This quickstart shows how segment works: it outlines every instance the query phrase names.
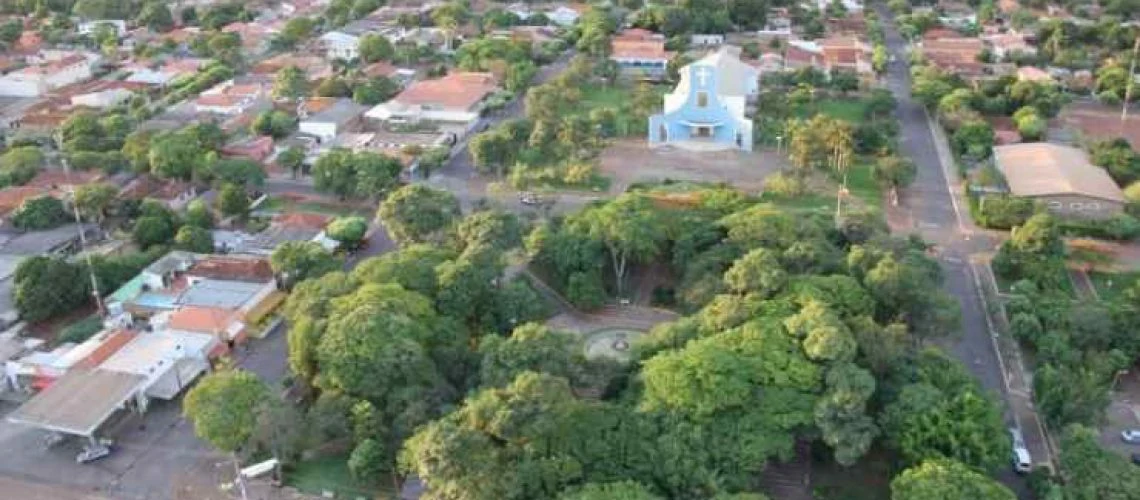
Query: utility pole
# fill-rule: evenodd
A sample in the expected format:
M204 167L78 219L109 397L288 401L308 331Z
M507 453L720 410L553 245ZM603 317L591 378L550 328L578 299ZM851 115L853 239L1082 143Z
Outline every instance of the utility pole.
M70 202L80 242L80 251L83 253L88 270L92 293L99 314L102 318L106 313L102 300L90 253L87 250L86 231L79 212L74 185L72 181L70 167L67 159L63 152L63 142L62 133L56 133L55 140L58 154L65 176L66 190L71 199Z
M1126 84L1126 90L1122 106L1120 130L1122 136L1125 128L1126 129L1128 108L1133 88L1135 83L1137 59L1140 54L1140 35L1138 35L1134 44L1132 58Z

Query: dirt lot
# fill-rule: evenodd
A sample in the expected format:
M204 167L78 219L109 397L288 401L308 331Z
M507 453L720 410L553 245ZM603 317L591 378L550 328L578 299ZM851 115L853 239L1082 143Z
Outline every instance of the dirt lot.
M630 139L616 142L605 150L600 157L600 169L602 174L612 179L610 193L623 193L632 183L662 181L666 179L713 183L722 182L731 183L739 189L755 192L760 190L764 178L786 166L786 160L771 152L742 152L738 151L694 152L672 147L649 148L644 139Z
M1133 148L1140 148L1140 112L1134 111L1130 112L1127 123L1122 127L1120 119L1120 108L1115 106L1108 106L1092 103L1076 103L1066 107L1060 116L1061 124L1080 133L1085 138L1098 140L1111 139L1119 137L1124 137L1132 144Z

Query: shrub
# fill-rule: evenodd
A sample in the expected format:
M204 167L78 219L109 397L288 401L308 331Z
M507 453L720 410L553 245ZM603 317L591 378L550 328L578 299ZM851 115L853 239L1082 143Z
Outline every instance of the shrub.
M103 326L102 321L98 316L91 316L68 326L61 331L57 338L59 343L81 343L102 330Z
M1024 224L1029 217L1033 215L1035 207L1034 203L1031 199L1008 196L984 196L980 200L976 217L977 223L985 227L995 229L1007 229Z
M802 195L806 190L805 182L798 177L784 172L780 172L766 178L764 182L764 191L778 197L794 197Z
M599 308L604 304L606 295L601 278L596 272L577 272L570 275L566 287L566 298L574 306L584 310L594 310Z
M1130 214L1117 214L1111 218L1102 220L1072 220L1060 222L1060 228L1063 233L1070 236L1081 236L1126 241L1140 236L1140 220Z

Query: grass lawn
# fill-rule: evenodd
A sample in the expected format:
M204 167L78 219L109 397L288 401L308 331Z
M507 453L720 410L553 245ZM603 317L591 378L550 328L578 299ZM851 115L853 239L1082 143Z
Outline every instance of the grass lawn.
M1111 300L1117 298L1140 279L1140 271L1117 273L1111 273L1095 271L1090 271L1088 275L1096 289L1098 295L1101 300Z
M833 213L835 209L835 198L813 193L807 193L799 196L791 197L786 197L774 195L766 192L761 194L760 201L771 205L782 210L793 212Z
M809 118L817 113L820 113L833 118L845 120L854 124L858 124L864 121L867 105L867 100L853 96L848 98L829 98L820 100L813 104L804 106L797 114L802 118Z
M848 174L847 183L850 194L863 200L870 208L877 209L882 206L884 193L881 187L874 179L872 173L872 163L857 160L849 169Z
M358 483L351 475L347 466L347 455L336 455L301 462L293 466L292 470L286 474L285 481L287 485L295 487L301 492L313 495L320 495L325 491L335 492L337 498L377 498L379 493L385 489ZM386 492L391 493L390 488Z
M594 109L608 107L618 111L623 105L631 104L635 89L627 83L618 83L610 86L592 85L586 85L581 88L581 102L580 113L587 114ZM628 135L644 134L644 125L636 123L627 116L619 112L618 117L618 127L619 134L623 131ZM661 97L672 89L666 85L656 85L651 88Z
M256 208L257 211L282 213L287 212L304 212L335 216L358 215L367 215L363 209L316 202L300 202L291 200L287 198L274 196L268 199Z

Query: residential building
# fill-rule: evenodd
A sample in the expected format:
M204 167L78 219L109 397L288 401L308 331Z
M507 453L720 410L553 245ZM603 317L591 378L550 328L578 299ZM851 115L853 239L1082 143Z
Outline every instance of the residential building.
M582 13L579 9L583 10L589 7L581 6L577 9L565 5L561 5L552 10L545 12L546 17L553 23L562 27L568 27L577 23Z
M203 333L167 331L161 330L138 334L98 367L103 370L133 374L143 377L142 391L147 397L168 400L173 399L192 383L197 377L209 371L211 354L218 355L221 351L219 341L213 336Z
M694 34L690 36L690 46L695 47L714 47L719 46L725 43L725 36L722 34Z
M1104 219L1122 212L1127 201L1119 187L1104 169L1091 164L1085 151L1078 148L1047 143L1025 143L994 147L995 165L1004 176L1012 195L1036 200L1054 214L1062 217L1084 219Z
M829 73L833 70L851 72L863 75L869 75L874 73L870 46L855 37L832 37L814 41L798 40L790 40L784 55L784 64L787 69L798 69L806 67L813 67L825 73Z
M745 116L746 102L759 92L759 72L751 66L740 61L738 48L726 46L716 52L680 69L680 80L673 92L665 96L663 113L649 117L649 142L651 146L674 145L700 150L717 149L738 149L748 151L752 149L752 121Z
M84 54L74 53L55 59L47 60L4 75L0 77L0 96L31 97L37 97L59 88L91 79L93 75L94 58L88 56Z
M985 36L984 35L983 40L988 43L991 51L995 58L1004 60L1017 54L1032 55L1036 54L1037 50L1035 46L1029 42L1025 35L1015 32L1009 32Z
M347 98L315 98L302 102L298 109L299 125L299 132L317 137L318 144L330 141L343 132L350 130L359 123L362 114L366 108ZM319 101L319 107L314 104ZM309 103L314 103L313 107Z
M1054 83L1055 81L1049 73L1042 69L1031 66L1023 66L1018 68L1016 73L1018 81L1027 81L1041 83Z
M674 54L665 50L665 36L637 28L623 30L612 38L610 59L617 63L622 74L629 77L656 80L663 79L667 74L667 64Z
M319 39L329 59L335 59L352 60L359 58L359 45L360 37L339 31L330 31L321 36Z
M127 32L127 25L125 20L95 20L78 23L76 29L78 35L91 36L100 25L108 25L114 29L118 37L122 38Z
M150 199L157 200L173 210L180 211L192 200L197 196L197 191L192 184L175 180L163 180L145 173L128 182L119 191L118 200L137 200Z
M333 71L329 59L320 56L302 55L287 52L256 63L251 69L251 73L255 75L262 75L268 78L273 78L278 71L290 66L299 68L310 82L320 81L332 75Z
M194 101L194 110L198 113L208 113L229 116L240 115L255 105L259 99L266 96L266 88L263 84L257 83L237 84L233 80L229 80L203 92Z
M126 103L135 95L134 92L121 88L114 88L105 90L79 94L71 97L70 101L73 106L80 106L99 109L105 109L117 106Z
M839 0L847 13L855 13L862 12L864 7L862 2L858 0ZM822 12L826 11L831 3L836 0L816 0L816 7Z
M390 101L380 104L366 112L365 117L375 120L402 123L422 121L459 124L468 129L477 123L485 99L496 91L497 87L493 76L489 73L454 72L439 79L416 81Z

